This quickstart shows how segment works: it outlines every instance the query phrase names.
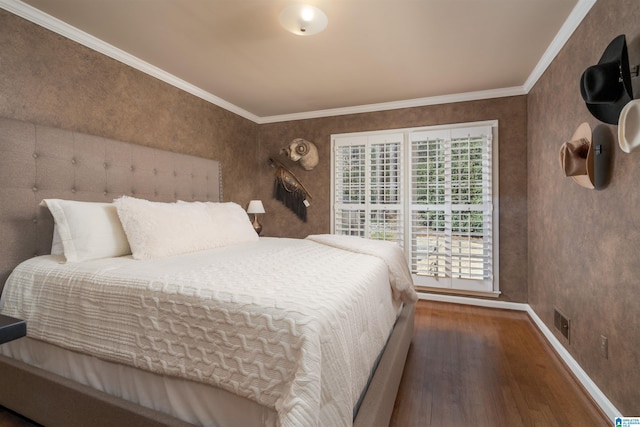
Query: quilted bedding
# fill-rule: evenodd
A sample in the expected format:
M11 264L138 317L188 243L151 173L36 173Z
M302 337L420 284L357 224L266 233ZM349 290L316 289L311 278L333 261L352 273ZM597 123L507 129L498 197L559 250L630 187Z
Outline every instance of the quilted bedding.
M309 240L263 238L255 242L159 260L137 261L126 256L71 264L59 264L60 258L53 256L34 257L17 267L5 286L1 303L2 313L28 320L28 336L69 349L153 372L211 384L275 409L281 426L351 426L353 408L368 379L373 364L393 326L401 297L410 302L416 296L405 289L394 289L402 280L390 280L391 265L380 257L337 248Z

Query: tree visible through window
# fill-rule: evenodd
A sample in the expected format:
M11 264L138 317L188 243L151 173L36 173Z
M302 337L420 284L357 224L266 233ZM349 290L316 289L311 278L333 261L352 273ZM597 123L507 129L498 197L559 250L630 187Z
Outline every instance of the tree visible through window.
M396 242L405 250L416 284L420 286L458 289L485 292L497 291L497 283L494 279L496 257L493 250L497 248L497 223L497 201L493 176L497 172L493 160L494 141L493 130L498 123L492 122L481 126L467 127L412 129L402 131L341 135L333 136L333 232Z

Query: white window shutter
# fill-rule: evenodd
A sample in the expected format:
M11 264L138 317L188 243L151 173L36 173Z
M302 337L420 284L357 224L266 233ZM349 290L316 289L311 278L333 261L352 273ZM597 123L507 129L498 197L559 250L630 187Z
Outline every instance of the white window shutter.
M425 286L484 291L492 291L493 269L492 225L493 220L491 127L474 128L460 128L447 131L425 131L415 132L410 135L412 179L412 200L411 207L413 220L411 254L411 265L417 284Z
M497 237L497 216L493 206L497 201L493 179L497 163L493 156L493 128L497 126L497 121L479 126L460 126L414 129L405 130L400 133L376 132L350 135L334 139L333 179L334 205L332 228L334 233L394 241L405 249L416 286L447 288L478 292L497 292L494 271L497 261L495 242Z
M334 194L334 233L364 237L365 233L366 182L366 167L365 160L366 148L364 144L359 144L358 140L350 141L353 145L343 144L335 146L334 161L334 173L335 177Z

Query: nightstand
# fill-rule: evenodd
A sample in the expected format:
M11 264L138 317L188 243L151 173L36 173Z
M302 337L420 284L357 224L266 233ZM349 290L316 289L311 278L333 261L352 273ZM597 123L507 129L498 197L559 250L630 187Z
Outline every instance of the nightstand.
M20 338L26 336L26 322L22 320L0 314L0 344Z

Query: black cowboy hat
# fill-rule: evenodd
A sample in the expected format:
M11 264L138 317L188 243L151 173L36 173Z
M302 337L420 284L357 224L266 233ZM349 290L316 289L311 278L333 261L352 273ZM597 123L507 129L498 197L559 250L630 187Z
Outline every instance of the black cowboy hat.
M605 50L597 65L588 67L582 75L580 83L581 93L587 107L594 117L606 123L617 125L621 111L627 103L633 99L629 62L625 35L621 35L612 40Z

